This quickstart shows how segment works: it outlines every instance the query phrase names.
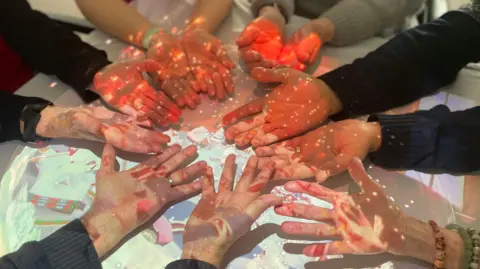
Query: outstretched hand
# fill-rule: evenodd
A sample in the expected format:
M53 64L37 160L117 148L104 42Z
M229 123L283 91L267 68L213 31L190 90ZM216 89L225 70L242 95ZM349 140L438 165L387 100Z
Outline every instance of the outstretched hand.
M123 239L126 235L145 222L171 202L180 201L201 190L202 185L200 181L191 182L204 173L208 165L204 162L199 162L185 168L178 169L184 162L190 160L196 153L196 149L193 145L182 150L180 146L175 145L167 149L164 153L152 157L145 162L138 165L131 169L120 172L115 171L116 156L114 148L107 144L104 149L101 166L96 176L96 195L91 210L81 219L93 242L99 258L108 252Z
M156 91L142 76L142 72L155 73L162 69L161 65L153 60L150 59L146 60L136 60L114 63L106 67L95 75L94 82L92 90L100 96L111 106L130 116L136 117L138 121L144 121L149 120L158 125L167 125L168 123L178 121L180 111L178 107L170 101L168 97L160 91Z
M163 147L170 141L169 137L159 132L145 129L137 125L134 118L109 110L97 102L89 105L70 108L54 106L45 108L42 112L41 117L36 129L36 133L43 137L56 138L64 138L83 139L97 141L103 141L125 151L141 153L158 153L162 151Z
M245 146L251 144L256 147L263 146L304 133L319 126L331 115L341 110L341 104L337 97L324 82L312 76L293 69L274 69L254 68L252 72L252 77L259 82L281 84L265 96L241 107L223 116L223 124L229 126L225 133L226 140L234 141L238 146Z
M236 240L249 231L252 224L269 207L281 204L283 198L270 194L261 195L261 192L274 171L274 163L267 164L256 176L257 164L257 157L251 157L248 161L241 177L236 183L234 189L235 163L235 155L229 155L226 161L217 192L214 187L214 180L211 167L208 169L203 180L203 187L202 198L194 210L187 223L183 237L183 250L182 259L197 259L205 261L219 268L224 255L229 248Z
M365 171L360 160L356 158L349 168L350 175L362 189L360 193L348 195L342 192L338 192L325 188L318 184L300 181L289 182L285 185L285 189L292 192L305 193L326 201L333 205L333 209L329 209L310 205L291 203L287 203L275 208L275 212L280 215L317 221L319 223L287 221L282 223L281 228L287 234L296 235L313 236L319 239L335 237L340 239L327 243L315 243L304 248L304 254L313 257L323 257L327 255L358 254L374 254L384 252L401 253L405 245L405 216L398 206L390 203L381 186L374 182Z
M334 122L316 129L302 136L298 137L269 146L259 147L255 151L260 160L260 165L274 161L276 165L275 179L290 180L294 180L315 177L317 181L321 182L334 175L347 170L348 166L352 161L356 157L363 159L371 152L375 151L380 147L381 141L381 135L380 126L376 123L370 123L357 120L344 120L346 121Z

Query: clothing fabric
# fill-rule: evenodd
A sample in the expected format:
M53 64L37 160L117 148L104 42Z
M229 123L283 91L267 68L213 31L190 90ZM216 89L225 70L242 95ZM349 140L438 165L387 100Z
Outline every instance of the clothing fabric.
M0 34L8 46L19 55L25 63L33 69L40 72L51 75L56 75L59 79L73 87L81 96L90 99L94 97L93 95L86 95L86 88L93 80L94 75L102 68L110 63L107 58L105 52L99 50L81 41L80 38L67 28L57 23L38 11L32 10L26 0L17 0L13 1L0 1ZM4 88L1 84L0 88ZM2 62L6 59L1 59Z
M9 47L2 37L0 35L0 59L2 59L0 62L0 80L1 90L13 93L24 84L33 77L33 73L31 69L24 63L19 55Z
M46 238L40 241L30 242L26 243L17 251L0 258L0 268L5 269L63 269L67 268L76 269L82 269L86 268L93 269L102 269L101 264L89 235L85 228L80 220L74 220Z
M368 114L378 113L407 104L435 92L440 88L454 81L459 71L469 63L480 61L480 11L469 8L462 11L453 11L430 23L424 24L398 35L390 41L364 57L320 77L336 94L343 104L343 111L331 118L337 120ZM382 144L379 151L370 155L373 162L386 168L419 170L430 169L443 169L447 172L471 172L480 169L480 143L478 139L480 128L478 121L480 114L480 107L458 112L450 112L444 105L428 111L420 111L412 114L392 116L382 115L373 116L379 121L382 128Z
M333 39L329 43L335 45L342 46L356 43L369 37L376 35L389 28L403 25L407 16L415 14L424 5L424 0L320 0L252 0L252 12L256 17L261 8L266 5L272 5L274 1L282 11L287 20L294 13L311 19L322 17L329 19L334 24L335 32Z

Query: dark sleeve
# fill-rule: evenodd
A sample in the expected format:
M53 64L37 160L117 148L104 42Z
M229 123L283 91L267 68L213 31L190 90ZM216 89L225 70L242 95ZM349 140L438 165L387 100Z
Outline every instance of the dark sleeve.
M451 11L434 21L403 32L376 50L350 64L341 67L320 77L336 94L343 104L343 111L331 118L337 120L355 116L382 112L392 108L402 106L420 98L433 93L443 86L452 83L461 69L470 62L480 62L480 23L473 17L466 12Z
M17 251L5 256L0 259L0 268L4 269L52 269L77 268L100 269L102 268L97 254L89 235L80 220L75 220L70 223L41 241L37 242L30 242L26 243Z
M31 104L43 103L46 101L44 99L33 97L27 97L16 95L6 92L0 90L0 143L3 142L13 140L23 140L22 132L21 134L20 129L20 121L21 115L23 110L26 105Z
M216 267L206 262L200 261L201 260L186 259L183 259L175 261L167 265L165 269L217 269Z
M45 15L37 11L32 10L26 0L4 0L0 2L0 34L4 39L11 49L17 52L27 64L37 71L51 75L55 75L61 80L75 89L83 96L86 87L91 83L96 72L109 63L105 53L81 41L81 39L70 30L52 20Z
M463 111L451 112L445 105L439 105L431 110L402 115L375 115L370 117L369 121L379 121L382 132L382 144L379 151L373 153L369 156L373 163L384 168L398 170L409 170L428 171L433 170L437 172L462 173L480 170L480 107L476 107Z

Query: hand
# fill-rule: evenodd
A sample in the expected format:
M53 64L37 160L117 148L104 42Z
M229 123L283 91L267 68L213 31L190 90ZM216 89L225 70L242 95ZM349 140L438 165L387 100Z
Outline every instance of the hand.
M278 141L304 133L320 125L331 115L336 113L342 109L340 101L324 82L307 74L291 69L274 69L254 68L251 75L256 81L268 83L275 82L282 84L264 97L243 106L224 116L223 121L224 125L230 125L245 117L253 116L253 118L242 121L228 128L225 133L226 140L235 141L238 146L244 146L251 143L255 147L267 145Z
M155 156L131 169L120 172L114 170L116 158L114 148L107 144L103 153L101 167L97 173L96 186L96 194L94 202L89 212L81 219L94 243L98 256L101 257L108 252L123 239L126 235L145 222L171 202L180 201L201 190L201 181L188 183L204 173L207 166L205 162L199 162L182 169L178 169L182 164L196 154L196 149L193 145L181 150L181 146L175 145L167 149L163 154Z
M180 114L179 108L175 105L160 91L155 91L142 76L142 72L149 72L153 73L162 69L159 63L152 60L134 60L136 61L120 62L114 63L106 67L95 75L93 88L92 90L102 97L108 104L126 114L132 116L136 117L138 121L144 121L148 119L160 125L165 125L171 122L177 122Z
M198 89L206 93L211 97L215 96L222 101L226 98L226 94L233 95L233 80L230 70L234 68L235 66L230 59L220 40L203 30L199 29L193 29L185 33L181 42L184 49L187 55L191 69L196 78L198 86Z
M378 123L370 123L358 120L344 120L346 121L334 122L310 132L302 136L291 139L271 146L261 147L255 150L257 156L261 157L261 163L276 162L276 168L275 179L290 180L302 179L316 176L317 181L322 182L330 176L337 174L346 170L355 156L363 160L369 153L378 150L381 144L381 130Z
M84 139L98 141L103 141L125 151L143 153L162 152L163 146L170 142L170 138L162 133L142 128L136 125L133 118L116 112L111 111L98 104L92 104L78 107L69 108L54 106L45 108L41 113L41 117L36 129L37 134L44 137L55 138L65 138Z
M200 101L200 99L196 92L198 92L198 86L190 70L188 60L180 42L172 36L164 31L160 31L152 37L149 49L148 48L147 57L156 61L160 64L161 69L157 71L158 80L162 81L162 90L182 108L186 105L190 108L195 108Z
M215 192L212 171L209 167L203 181L203 187L202 198L194 210L187 223L183 237L183 259L199 259L220 268L222 258L231 245L239 238L250 230L251 225L268 207L281 204L283 198L270 194L261 195L262 190L272 174L274 169L273 162L264 167L256 177L257 157L251 157L248 161L241 177L237 182L233 191L235 171L235 156L230 154L227 158L223 172L219 183L218 192Z
M357 194L348 195L342 192L338 192L325 188L318 184L300 181L289 182L285 185L285 189L292 192L305 193L326 201L333 205L333 209L329 209L310 205L291 203L287 203L275 208L275 212L280 215L306 219L321 222L319 223L307 223L286 221L282 223L281 228L286 234L310 236L321 238L330 237L340 237L340 240L327 243L312 244L304 248L304 254L313 257L323 257L327 255L358 254L374 254L384 252L399 253L404 248L406 235L405 226L405 216L398 206L392 205L384 193L382 187L372 180L365 171L360 160L356 157L349 169L350 174L363 191Z
M241 57L250 68L259 67L271 68L275 66L279 55L283 46L282 38L285 21L279 10L273 7L264 7L261 12L260 16L249 24L246 27L238 38L236 42L240 52Z

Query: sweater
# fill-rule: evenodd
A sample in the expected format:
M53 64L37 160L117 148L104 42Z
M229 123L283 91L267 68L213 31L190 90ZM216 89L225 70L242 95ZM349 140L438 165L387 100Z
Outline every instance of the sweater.
M334 121L361 115L380 113L389 109L408 104L418 99L434 93L454 81L459 71L469 63L480 61L480 10L475 7L449 12L434 21L403 32L379 48L363 57L319 77L332 89L343 104L343 111L331 117ZM382 130L382 145L378 151L369 155L373 163L386 168L398 170L439 170L443 172L458 173L472 172L480 169L480 121L480 107L451 113L445 106L439 106L429 111L420 111L405 115L374 115L371 119L379 122Z
M311 19L319 17L327 18L333 23L335 30L334 37L329 43L333 45L342 46L352 44L381 33L385 30L394 26L403 25L406 17L412 15L422 7L424 0L252 0L252 13L257 16L261 8L266 5L272 5L276 3L288 21L288 20L294 13Z

